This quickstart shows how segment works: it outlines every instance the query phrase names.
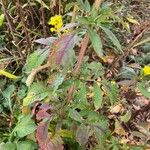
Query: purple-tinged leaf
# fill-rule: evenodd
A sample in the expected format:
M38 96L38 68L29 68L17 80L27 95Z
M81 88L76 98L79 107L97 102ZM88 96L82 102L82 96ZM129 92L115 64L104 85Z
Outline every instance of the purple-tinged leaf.
M47 38L41 38L34 41L34 42L45 45L50 46L54 41L55 40L57 39L54 37L49 37Z
M38 121L46 118L49 119L50 119L51 115L52 114L48 113L51 112L52 108L53 110L52 106L51 106L47 104L42 104L44 105L39 106L39 110L36 115L36 118ZM48 111L49 111L49 112L48 112Z
M71 28L76 27L80 24L77 23L71 23L67 24L63 27L59 30L61 31L71 29Z
M66 34L59 39L55 41L57 42L53 43L56 45L54 45L55 47L57 52L56 53L56 64L60 65L64 65L66 62L67 64L70 59L70 52L72 51L75 44L75 41L76 37L74 33L68 33L70 34Z
M39 146L39 150L54 150L53 145L50 141L50 138L48 136L48 127L49 121L45 122L42 122L38 125L37 130L37 131L36 135Z

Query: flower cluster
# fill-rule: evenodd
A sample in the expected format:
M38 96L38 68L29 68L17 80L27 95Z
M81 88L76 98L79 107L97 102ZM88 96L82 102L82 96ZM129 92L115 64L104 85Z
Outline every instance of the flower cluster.
M61 27L63 26L62 16L60 15L56 15L52 17L51 17L48 23L48 24L52 26L50 29L51 32L59 32Z
M150 66L146 66L143 68L143 72L144 76L150 75Z

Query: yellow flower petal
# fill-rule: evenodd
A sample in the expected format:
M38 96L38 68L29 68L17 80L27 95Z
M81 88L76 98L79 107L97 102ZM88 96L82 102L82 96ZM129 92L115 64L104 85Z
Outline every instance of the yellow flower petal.
M51 32L55 32L57 30L54 28L50 28L50 30Z
M150 66L146 66L143 68L143 72L144 76L150 75Z

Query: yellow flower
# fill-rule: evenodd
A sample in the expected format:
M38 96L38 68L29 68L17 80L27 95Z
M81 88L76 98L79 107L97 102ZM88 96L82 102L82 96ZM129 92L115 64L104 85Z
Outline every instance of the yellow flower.
M50 28L50 30L51 32L55 32L57 30L54 28Z
M116 83L113 79L111 82L112 85L115 85Z
M60 15L56 15L52 17L51 17L48 23L48 24L54 26L50 28L50 31L53 32L59 32L60 31L60 27L61 29L63 25L62 16Z
M150 66L146 66L143 68L143 72L144 76L150 75Z

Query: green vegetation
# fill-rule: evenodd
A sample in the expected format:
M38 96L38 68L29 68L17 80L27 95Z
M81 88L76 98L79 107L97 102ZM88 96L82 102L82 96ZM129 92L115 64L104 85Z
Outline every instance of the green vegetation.
M126 1L94 0L96 1L80 0L58 0L17 0L13 1L9 0L1 0L0 19L0 123L0 150L101 150L148 150L150 147L150 122L149 118L150 110L149 106L150 94L150 22L148 18L150 2L134 0L135 2Z

